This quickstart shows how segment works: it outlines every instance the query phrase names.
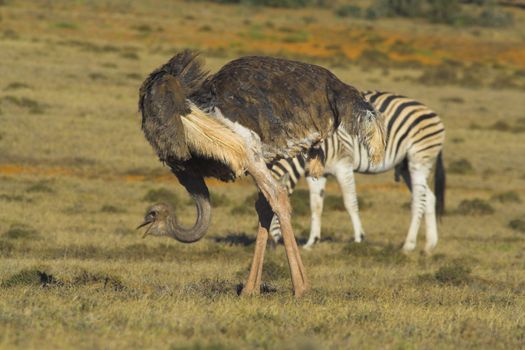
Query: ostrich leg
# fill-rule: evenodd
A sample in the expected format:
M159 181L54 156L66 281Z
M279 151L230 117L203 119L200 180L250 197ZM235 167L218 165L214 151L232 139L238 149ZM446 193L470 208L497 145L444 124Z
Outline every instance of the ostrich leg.
M242 295L254 295L259 294L260 290L264 256L269 230L273 216L272 210L268 202L262 193L259 192L259 196L255 205L259 220L259 225L254 256L252 263L248 280L242 291Z
M308 288L308 284L304 268L293 232L291 224L291 207L289 201L287 192L284 186L274 179L266 165L262 160L252 160L248 165L248 173L252 176L260 190L268 202L271 208L278 218L280 223L292 281L295 296L300 297ZM250 276L257 276L257 271L253 271L254 268L262 267L262 261L263 255L259 255L255 254L254 259L259 259L252 264L252 271L250 271ZM267 237L267 228L265 233L260 238ZM259 229L258 240L261 232Z

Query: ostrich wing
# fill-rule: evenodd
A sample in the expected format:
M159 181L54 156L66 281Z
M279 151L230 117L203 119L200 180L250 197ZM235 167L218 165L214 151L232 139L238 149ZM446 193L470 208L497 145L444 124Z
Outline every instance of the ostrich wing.
M258 134L263 144L266 159L271 161L276 158L293 156L298 152L327 137L344 120L351 128L353 117L352 112L355 106L361 104L364 109L373 110L356 89L343 83L327 70L321 67L304 63L276 58L252 56L238 59L227 64L218 72L206 80L198 91L189 97L203 108L218 108L225 117L244 126Z

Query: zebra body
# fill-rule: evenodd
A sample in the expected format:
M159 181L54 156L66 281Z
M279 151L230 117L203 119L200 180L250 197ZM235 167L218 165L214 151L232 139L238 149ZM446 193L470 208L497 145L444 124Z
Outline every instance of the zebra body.
M426 231L426 252L430 251L436 246L438 238L436 219L436 213L441 214L444 208L444 196L445 176L441 154L445 136L445 129L438 115L420 102L406 97L390 93L374 91L366 91L364 96L384 116L387 136L387 142L384 160L375 166L371 164L366 150L356 139L340 129L320 145L325 157L325 175L317 179L307 176L307 182L310 190L311 224L310 238L304 247L308 248L320 240L324 190L326 182L326 175L334 175L340 184L345 206L352 220L355 242L361 242L364 237L364 231L359 217L357 197L355 187L354 172L372 174L384 172L395 168L396 182L402 177L412 193L412 218L403 249L409 251L415 248L421 218L425 215ZM284 159L276 163L271 169L274 176L284 182L290 194L302 176L307 175L306 162L303 155L292 159ZM435 178L435 195L429 187L426 181L434 165L436 165ZM278 222L274 216L270 232L275 241L281 236Z

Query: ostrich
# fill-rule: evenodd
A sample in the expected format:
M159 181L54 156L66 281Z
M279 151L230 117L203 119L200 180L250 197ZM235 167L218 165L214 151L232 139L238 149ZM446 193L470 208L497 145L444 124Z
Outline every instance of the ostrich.
M176 55L168 62L151 73L140 88L139 108L142 115L142 128L145 136L162 162L168 165L181 184L195 201L197 217L192 228L181 228L171 207L166 204L156 204L149 208L140 227L148 226L145 235L168 236L185 243L196 242L204 236L210 224L211 214L209 192L203 178L212 177L225 181L231 181L248 173L252 177L260 193L255 205L259 222L254 254L247 282L242 291L242 295L259 294L265 249L273 213L279 218L295 296L300 297L308 288L308 282L291 226L291 209L286 190L282 184L274 179L268 167L278 160L306 152L314 165L323 159L317 150L321 141L330 135L340 125L351 134L356 136L367 146L371 157L380 162L384 145L383 124L373 108L356 89L343 83L330 72L322 67L289 60L257 56L245 57L229 62L214 75L209 76L203 69L197 53L186 50Z

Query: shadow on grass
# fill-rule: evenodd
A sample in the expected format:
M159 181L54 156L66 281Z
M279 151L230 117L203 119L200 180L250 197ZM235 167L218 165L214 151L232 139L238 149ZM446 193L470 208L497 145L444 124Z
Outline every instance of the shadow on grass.
M238 286L234 283L230 281L216 278L214 279L204 278L198 282L194 282L187 284L183 286L181 291L185 294L190 295L196 295L204 297L213 300L226 295L232 295L232 296L237 294Z
M232 246L249 246L255 243L255 236L251 237L249 236L245 233L230 233L224 237L216 237L212 238L215 242L224 244Z
M122 291L126 289L124 284L119 277L114 276L110 274L97 272L92 272L85 270L79 271L72 279L67 281L59 279L55 276L39 268L29 268L16 273L2 281L1 287L6 288L10 288L19 286L46 287L50 286L61 287L65 287L94 286L101 289L117 291Z
M245 254L243 251L235 250L221 245L211 244L202 249L186 249L182 246L162 244L152 246L140 243L114 248L101 247L96 245L87 244L83 245L73 244L57 247L36 247L29 245L23 245L3 244L3 248L7 250L11 256L30 256L31 258L48 260L59 259L102 260L108 260L141 261L146 260L159 262L192 261L209 261L213 259L234 259Z
M40 270L36 269L25 269L21 271L2 281L1 285L3 288L7 288L19 286L38 286L45 287L49 285L63 285L62 281L59 281L52 275Z
M21 239L33 240L40 239L40 234L36 230L29 226L24 224L13 224L2 236L5 238L14 240Z
M390 244L383 246L366 242L358 243L352 242L343 248L343 253L357 258L370 258L377 262L385 264L391 264L398 265L406 263L408 261L408 257L401 252L400 248Z

